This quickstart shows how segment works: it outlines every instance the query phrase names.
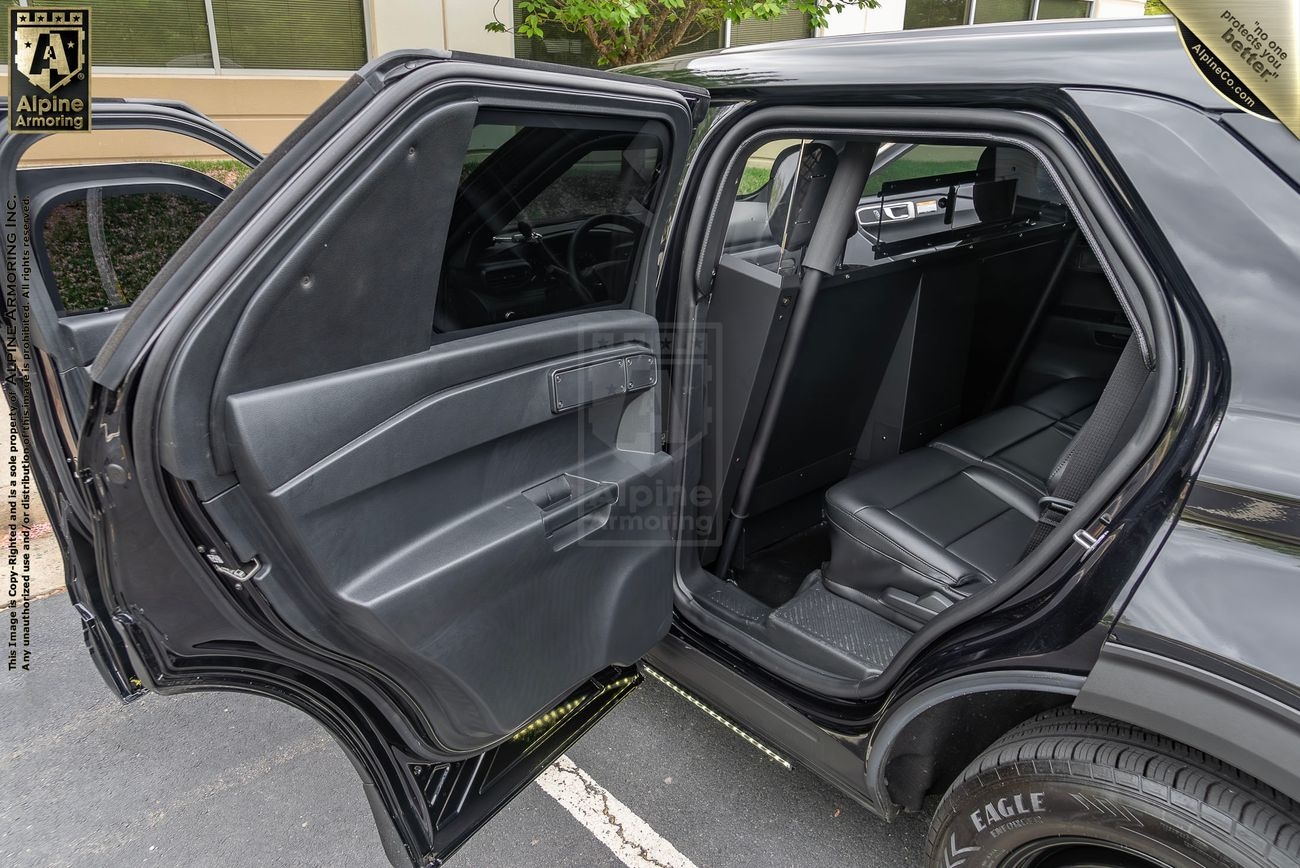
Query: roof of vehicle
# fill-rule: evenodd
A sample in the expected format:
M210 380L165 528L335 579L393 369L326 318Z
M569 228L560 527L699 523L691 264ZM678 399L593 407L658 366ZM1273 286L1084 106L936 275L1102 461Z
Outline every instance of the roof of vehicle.
M761 97L779 89L784 95L801 88L828 99L850 92L858 96L874 91L884 96L899 85L987 91L1037 87L1092 87L1157 93L1213 110L1236 110L1201 77L1182 44L1171 15L1129 19L1090 19L963 26L797 40L695 54L623 68L619 71L707 87L717 97Z

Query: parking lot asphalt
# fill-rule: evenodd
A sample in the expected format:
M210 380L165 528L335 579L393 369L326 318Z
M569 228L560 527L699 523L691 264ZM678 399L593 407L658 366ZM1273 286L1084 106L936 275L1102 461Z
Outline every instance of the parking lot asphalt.
M310 718L289 707L258 697L215 693L168 697L149 695L127 706L117 702L97 675L81 641L78 619L62 594L32 603L32 672L0 674L0 794L0 865L382 866L387 864L354 771L336 744ZM920 864L926 817L907 816L892 824L882 822L806 771L782 769L659 684L646 683L568 752L574 763L696 866L791 866L900 868ZM455 866L628 865L542 787L534 785L494 818L452 861Z

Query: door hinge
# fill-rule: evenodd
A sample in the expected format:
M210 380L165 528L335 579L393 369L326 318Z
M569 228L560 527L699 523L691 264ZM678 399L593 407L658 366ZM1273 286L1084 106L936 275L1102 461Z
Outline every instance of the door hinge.
M198 551L216 572L237 582L243 582L252 578L259 566L259 562L255 559L247 564L230 564L214 547L198 546Z

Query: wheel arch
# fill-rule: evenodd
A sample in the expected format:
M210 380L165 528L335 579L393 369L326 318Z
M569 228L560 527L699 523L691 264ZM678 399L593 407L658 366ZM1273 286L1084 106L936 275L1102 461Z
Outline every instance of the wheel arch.
M866 785L870 799L889 814L898 809L917 810L928 793L942 792L971 761L1018 724L1050 708L1071 703L1085 683L1084 676L1062 673L1012 670L959 676L921 690L886 708L872 736L866 760Z
M1232 678L1156 652L1107 641L1097 663L1074 702L1076 708L1129 723L1193 747L1260 780L1295 801L1300 799L1300 709Z

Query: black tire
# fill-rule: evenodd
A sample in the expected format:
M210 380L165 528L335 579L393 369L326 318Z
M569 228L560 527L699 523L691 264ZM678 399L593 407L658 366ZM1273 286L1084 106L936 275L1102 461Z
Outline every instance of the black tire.
M1263 866L1289 868L1300 866L1300 806L1259 781L1196 750L1141 729L1099 716L1080 713L1066 707L1044 713L1012 730L967 767L944 795L928 832L926 864L935 868L1066 868L1161 866Z

